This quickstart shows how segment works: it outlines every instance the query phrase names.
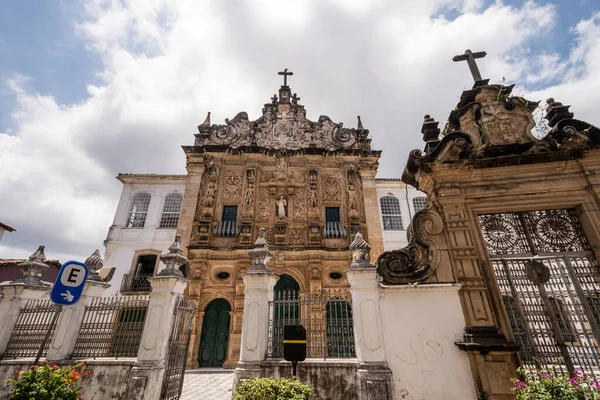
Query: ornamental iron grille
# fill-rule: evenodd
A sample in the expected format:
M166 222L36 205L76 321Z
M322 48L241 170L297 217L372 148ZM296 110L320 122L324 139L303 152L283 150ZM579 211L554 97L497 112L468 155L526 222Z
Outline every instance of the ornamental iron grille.
M270 316L268 354L269 358L283 358L283 331L285 325L302 325L307 331L307 358L355 358L355 345L353 333L353 323L350 294L346 289L325 289L321 291L307 292L300 292L296 290L283 290L274 292L274 299L270 304Z
M6 350L2 356L5 358L12 358L35 357L48 331L49 326L51 329L51 334L42 352L42 356L45 357L50 343L52 342L54 336L55 328L51 322L57 307L47 298L43 298L36 300L28 300L23 308L20 312L16 323L9 340Z
M181 395L185 374L188 351L195 310L195 300L182 296L178 298L175 307L168 348L160 400L178 400Z
M600 341L600 275L597 262L573 209L482 215L478 216L502 299L516 343L520 345L519 357L523 365L572 372L577 370L593 373L600 372L600 361L598 345Z

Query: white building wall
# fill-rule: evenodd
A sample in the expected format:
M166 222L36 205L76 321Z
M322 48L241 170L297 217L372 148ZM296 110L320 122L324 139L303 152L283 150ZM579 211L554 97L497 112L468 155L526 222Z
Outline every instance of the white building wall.
M168 194L176 192L183 195L185 190L185 177L180 177L176 179L163 179L159 176L149 176L145 184L143 178L136 177L129 180L123 177L125 181L117 209L105 243L106 251L104 257L104 265L108 267L112 266L116 267L111 283L111 287L105 292L109 295L119 291L124 274L130 273L134 262L133 257L138 250L158 250L162 254L167 252L175 237L176 228L158 228L165 199ZM150 194L151 198L145 223L144 228L126 228L127 217L132 197L139 192L146 192ZM163 269L164 265L160 262L156 273Z
M465 322L458 293L461 284L422 284L415 287L406 285L398 286L380 287L380 307L386 359L393 375L395 399L415 400L428 399L461 400L477 398L468 356L455 345L456 341L462 340Z
M379 221L382 225L384 246L385 251L395 250L402 248L408 244L406 230L410 224L415 213L413 205L413 199L417 197L426 197L425 193L419 191L412 186L404 184L400 179L377 179L376 186L378 201L381 215L381 208L379 200L383 196L393 195L399 200L402 217L402 224L403 230L394 231L390 230L385 230L383 224L383 220Z

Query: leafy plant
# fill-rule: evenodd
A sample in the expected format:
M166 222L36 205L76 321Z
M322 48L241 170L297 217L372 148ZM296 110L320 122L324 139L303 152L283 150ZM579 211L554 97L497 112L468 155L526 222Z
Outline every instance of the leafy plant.
M517 400L553 400L557 399L564 400L600 400L600 381L593 376L576 370L572 376L568 373L548 372L543 372L532 369L526 369L521 367L517 371L523 380L513 379L514 386L513 390Z
M82 397L81 390L82 386L77 383L84 375L90 375L92 371L85 369L81 372L81 368L87 363L85 361L75 365L62 368L44 361L41 366L32 366L26 371L17 371L18 379L7 379L6 381L14 386L8 400L76 400Z
M313 390L308 386L296 380L286 378L276 379L270 378L250 378L246 380L240 381L236 388L234 395L234 400L310 400Z

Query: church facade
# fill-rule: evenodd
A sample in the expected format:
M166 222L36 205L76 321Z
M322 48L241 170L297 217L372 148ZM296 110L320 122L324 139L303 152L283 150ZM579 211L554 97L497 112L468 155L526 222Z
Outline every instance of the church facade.
M132 276L157 272L151 256L163 252L161 239L179 234L189 260L183 271L190 281L187 295L196 300L196 317L193 324L188 359L189 366L235 368L238 362L244 335L246 350L256 349L251 334L241 332L248 303L243 279L252 263L248 252L264 238L270 249L268 267L277 277L274 300L268 300L269 314L292 319L301 312L278 307L277 299L304 304L297 294L335 292L336 297L307 308L326 335L325 356L354 358L355 372L340 373L340 377L356 376L356 383L374 386L379 376L394 376L379 381L379 390L399 398L453 398L513 399L512 380L519 365L567 371L600 372L600 274L598 266L600 243L600 184L597 178L600 161L600 128L575 118L568 107L550 98L547 103L548 132L541 137L533 137L533 111L539 104L511 94L513 86L491 85L480 77L474 60L486 54L466 52L455 61L467 60L475 78L473 89L465 90L443 129L427 114L421 130L426 148L411 152L401 180L376 179L379 156L359 118L357 128L347 128L324 115L312 122L287 83L287 69L279 92L263 108L261 117L251 122L244 111L222 124L211 124L210 113L198 129L193 146L184 146L187 174L179 176L118 176L125 185L119 209L107 241L107 265L119 246L130 246L122 258L128 273L122 286L134 294ZM363 257L368 248L377 268L365 260L353 270L352 252ZM348 339L349 344L329 349L331 332ZM275 344L276 324L273 318L269 323L269 344ZM424 376L444 386L435 388L423 381ZM350 382L340 393L354 393ZM277 351L270 347L264 351L271 357ZM353 334L366 339L355 344ZM142 219L158 225L145 227ZM276 367L266 362L264 372ZM380 372L368 371L375 364ZM328 304L337 300L342 306Z

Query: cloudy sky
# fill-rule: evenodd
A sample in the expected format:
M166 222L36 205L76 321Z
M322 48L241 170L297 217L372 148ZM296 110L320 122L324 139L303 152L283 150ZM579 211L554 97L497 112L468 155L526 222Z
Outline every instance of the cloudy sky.
M114 178L118 172L155 173L184 173L184 154L179 146L192 144L196 127L211 110L213 124L244 110L254 120L282 82L276 72L288 67L295 75L288 81L312 120L324 114L353 128L358 114L371 132L375 149L384 149L379 176L399 177L410 149L422 147L420 129L424 113L444 122L462 91L473 83L465 63L452 63L451 58L468 48L489 53L480 63L482 74L493 82L515 83L530 100L545 100L549 95L571 106L577 117L600 125L600 0L497 0L315 0L289 1L275 0L217 1L99 0L84 2L65 0L3 0L0 17L0 221L17 228L17 232L6 234L0 243L0 258L29 256L39 244L45 244L49 259L83 259L103 243L117 204L121 184Z

